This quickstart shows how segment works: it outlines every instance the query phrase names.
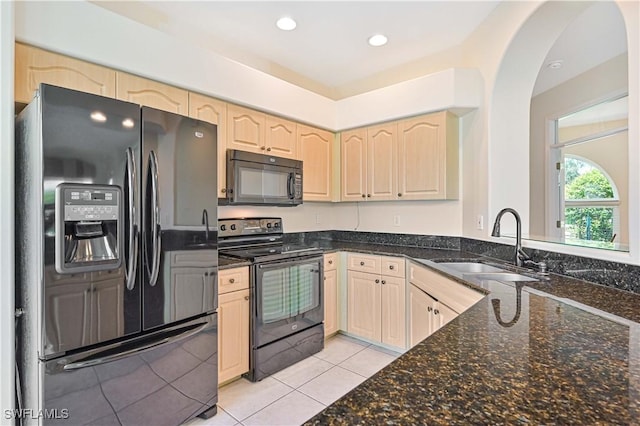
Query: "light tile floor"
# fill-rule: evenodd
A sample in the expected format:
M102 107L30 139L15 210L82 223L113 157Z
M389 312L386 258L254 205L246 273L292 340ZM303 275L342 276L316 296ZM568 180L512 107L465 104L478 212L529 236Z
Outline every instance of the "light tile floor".
M323 351L254 384L242 378L219 389L218 413L209 420L195 419L184 426L242 425L246 426L259 425L280 426L299 425L306 421L397 358L401 354L342 335L336 335L326 341Z

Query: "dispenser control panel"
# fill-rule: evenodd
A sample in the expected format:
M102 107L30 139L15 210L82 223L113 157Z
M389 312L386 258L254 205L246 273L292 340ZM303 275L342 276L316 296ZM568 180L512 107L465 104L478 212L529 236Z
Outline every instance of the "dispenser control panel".
M63 192L59 195L63 203L63 213L65 221L89 221L118 220L119 216L119 205L120 191L118 187L72 186L66 186L58 189Z

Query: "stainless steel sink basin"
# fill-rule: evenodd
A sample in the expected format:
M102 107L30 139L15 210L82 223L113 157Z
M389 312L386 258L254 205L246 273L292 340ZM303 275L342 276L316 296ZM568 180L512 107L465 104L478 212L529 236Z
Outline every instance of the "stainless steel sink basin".
M489 265L483 263L473 262L444 262L439 264L440 266L448 268L457 271L455 272L470 273L487 273L502 272L506 272L505 270L500 268Z
M520 282L525 281L538 281L538 279L515 273L505 272L496 272L494 273L485 273L465 274L465 278L466 277L476 280L482 281L486 281L490 280L497 281Z

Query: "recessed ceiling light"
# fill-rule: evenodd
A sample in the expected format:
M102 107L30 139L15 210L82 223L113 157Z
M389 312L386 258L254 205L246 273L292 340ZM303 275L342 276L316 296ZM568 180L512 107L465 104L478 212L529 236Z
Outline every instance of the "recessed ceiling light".
M99 111L95 111L90 114L90 118L94 121L99 122L106 122L107 118L104 113L103 113Z
M377 34L372 36L368 39L368 43L372 46L376 46L374 47L385 45L388 41L387 37L381 34Z
M563 61L561 60L555 60L550 62L545 66L550 69L558 69L562 68L563 64Z
M282 30L289 31L295 29L297 25L296 21L289 17L283 17L279 19L278 19L276 23L277 27Z

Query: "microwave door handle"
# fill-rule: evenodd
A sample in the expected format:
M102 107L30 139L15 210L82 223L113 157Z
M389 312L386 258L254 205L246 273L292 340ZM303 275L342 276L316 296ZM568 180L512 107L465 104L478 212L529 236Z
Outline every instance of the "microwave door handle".
M129 256L125 270L126 284L127 289L132 291L135 286L138 254L138 232L139 226L137 216L136 204L138 187L137 189L135 158L132 148L128 147L126 151L127 169L128 200L129 218L128 252Z
M293 200L295 197L295 182L294 184L295 178L293 171L292 173L289 173L287 183L288 198Z

